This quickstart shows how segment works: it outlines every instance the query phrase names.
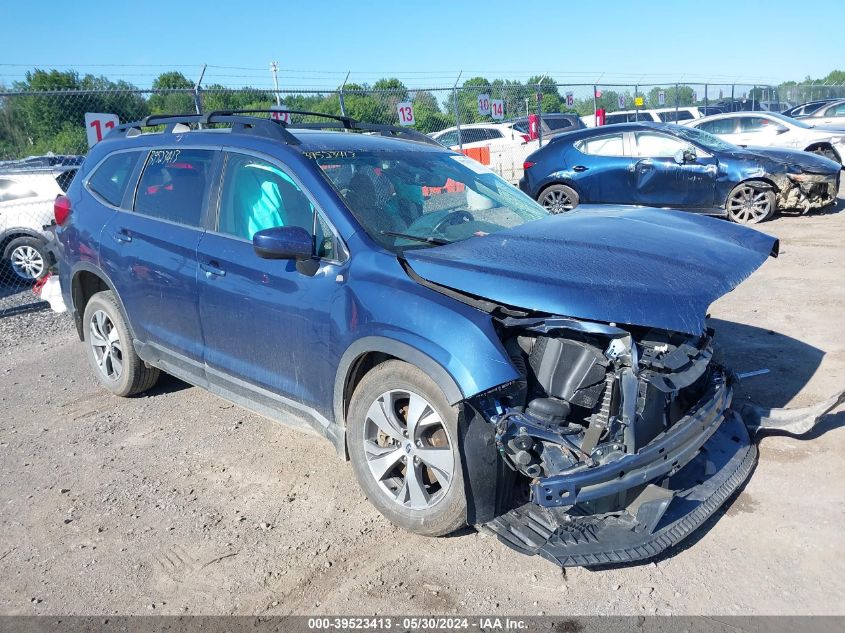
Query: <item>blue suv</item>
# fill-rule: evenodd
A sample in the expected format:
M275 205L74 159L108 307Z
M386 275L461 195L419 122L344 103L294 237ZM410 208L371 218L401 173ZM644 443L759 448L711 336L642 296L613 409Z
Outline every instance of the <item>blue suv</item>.
M686 536L718 508L751 473L757 454L741 419L731 410L732 376L716 359L712 330L704 323L707 307L777 252L777 240L744 227L682 213L613 207L554 215L481 165L409 130L302 112L291 126L252 113L226 112L191 116L155 116L121 126L93 148L65 196L55 202L61 287L93 370L105 389L127 397L151 388L162 370L270 418L322 434L348 459L367 498L390 520L421 535L443 535L467 525L486 526L510 546L569 566L634 560L653 555Z

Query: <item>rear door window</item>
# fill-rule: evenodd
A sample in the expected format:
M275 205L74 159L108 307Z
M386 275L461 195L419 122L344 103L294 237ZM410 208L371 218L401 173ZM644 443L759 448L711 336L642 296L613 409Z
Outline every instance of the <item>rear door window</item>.
M100 163L88 179L87 184L88 189L109 204L115 207L119 207L129 184L130 178L142 152L122 152L113 154Z
M215 152L214 150L189 149L163 149L150 151L137 190L134 207L135 212L188 226L199 226L208 189Z
M458 144L458 134L457 130L453 130L440 135L436 139L439 143L447 147L450 147Z

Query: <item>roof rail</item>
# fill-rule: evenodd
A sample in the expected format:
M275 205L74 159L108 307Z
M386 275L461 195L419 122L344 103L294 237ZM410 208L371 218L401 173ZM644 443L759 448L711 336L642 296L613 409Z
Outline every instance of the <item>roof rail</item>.
M210 124L232 124L232 130L239 133L263 136L284 142L290 145L297 145L301 143L296 137L286 130L283 123L267 118L221 114L212 112L205 114L162 114L150 115L138 121L126 123L118 126L106 137L119 136L130 137L142 133L142 128L165 125L165 133L179 132L176 126L194 123L203 126Z
M284 113L290 115L311 116L330 120L326 122L315 122L288 124L279 122L287 128L310 129L321 129L342 128L348 130L377 133L381 135L403 138L440 146L436 141L419 131L403 127L384 124L377 124L362 122L351 117L310 111L294 110L288 110ZM280 113L278 110L251 110L226 110L214 111L209 115L228 115L263 114Z
M259 135L279 140L290 145L302 144L290 130L295 128L304 129L324 129L339 128L413 140L436 146L441 144L421 132L404 127L382 124L362 123L350 117L308 111L290 110L287 114L318 117L329 121L290 124L270 118L251 116L257 114L270 114L280 111L272 110L220 110L202 114L160 114L150 115L140 120L119 125L109 135L129 137L141 134L143 128L164 125L166 133L180 132L179 126L193 123L201 126L218 123L230 123L234 132Z

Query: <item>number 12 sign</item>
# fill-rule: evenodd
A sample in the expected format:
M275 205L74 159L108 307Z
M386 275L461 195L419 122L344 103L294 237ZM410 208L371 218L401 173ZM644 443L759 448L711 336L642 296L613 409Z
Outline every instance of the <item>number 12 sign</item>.
M102 113L85 113L84 117L86 130L86 134L89 148L93 147L97 143L105 137L107 133L119 125L119 118L116 114Z
M400 124L404 126L411 126L415 124L414 112L412 103L408 101L404 101L397 103L397 109Z
M491 112L492 118L496 120L500 120L504 119L504 101L499 99L494 99L490 101L491 107Z

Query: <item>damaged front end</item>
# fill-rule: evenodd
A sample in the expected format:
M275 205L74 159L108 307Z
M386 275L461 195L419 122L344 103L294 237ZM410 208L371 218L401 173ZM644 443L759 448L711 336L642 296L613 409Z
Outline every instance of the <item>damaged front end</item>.
M837 198L839 185L838 172L834 175L803 172L801 173L789 173L775 178L778 185L777 206L781 209L799 209L806 213L811 210L824 207L834 203Z
M503 461L512 469L511 509L486 524L502 541L522 552L539 554L564 566L621 563L653 556L681 540L712 514L751 475L757 453L740 416L731 410L731 376L714 357L713 333L709 329L701 337L642 328L629 330L565 319L533 319L505 318L502 322L505 346L523 378L492 399L496 444Z

